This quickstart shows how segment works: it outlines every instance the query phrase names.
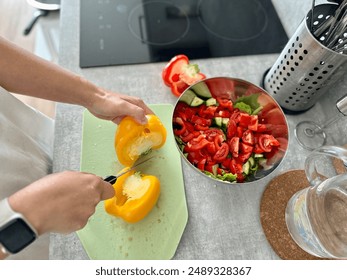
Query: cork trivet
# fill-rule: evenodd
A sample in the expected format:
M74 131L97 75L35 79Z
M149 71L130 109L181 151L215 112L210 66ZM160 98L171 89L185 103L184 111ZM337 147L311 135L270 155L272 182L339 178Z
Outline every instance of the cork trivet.
M346 165L345 167L344 162L340 159L339 158L333 157L332 161L335 168L337 174L342 174L346 173ZM345 144L341 147L347 149L347 144Z
M314 260L322 259L311 255L300 248L291 237L287 229L285 218L285 211L287 203L294 193L309 186L304 170L291 170L281 174L269 182L263 194L260 207L260 217L262 226L266 237L272 247L281 259L290 260Z
M333 164L335 168L337 174L342 174L346 173L346 166L345 166L343 161L341 159L333 158Z

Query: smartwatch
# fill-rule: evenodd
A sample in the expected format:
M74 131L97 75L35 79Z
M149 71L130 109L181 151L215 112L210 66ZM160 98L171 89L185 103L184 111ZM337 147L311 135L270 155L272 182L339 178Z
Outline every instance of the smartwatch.
M34 228L26 219L23 215L14 211L9 204L7 198L0 201L0 243L7 253L14 254L19 252L25 248L30 244L36 240L38 236L37 232Z

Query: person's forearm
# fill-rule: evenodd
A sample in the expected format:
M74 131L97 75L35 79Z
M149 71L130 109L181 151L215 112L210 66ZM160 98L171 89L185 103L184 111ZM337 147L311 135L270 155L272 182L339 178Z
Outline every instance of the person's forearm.
M99 118L119 123L123 117L128 116L134 117L136 121L142 124L147 123L146 114L153 114L153 111L140 98L126 95L104 89L69 71L64 69L29 52L0 37L0 86L13 93L21 94L59 102L79 105L84 107L90 111L93 115Z
M20 48L0 37L0 86L11 92L20 94L27 95L59 102L82 105L89 108L95 97L95 93L102 95L102 90L86 80L77 75L41 58L36 56L25 50Z

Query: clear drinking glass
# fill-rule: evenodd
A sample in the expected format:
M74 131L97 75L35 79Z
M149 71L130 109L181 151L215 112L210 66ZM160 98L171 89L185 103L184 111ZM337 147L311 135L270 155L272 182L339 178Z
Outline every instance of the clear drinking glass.
M315 149L325 145L326 141L327 135L325 130L332 124L347 115L347 94L341 98L336 102L336 106L340 114L337 115L327 120L322 124L309 120L305 120L298 123L295 128L294 133L296 138L300 145L306 149L311 150L311 151Z
M305 162L305 170L310 186L294 194L287 204L285 218L288 230L294 241L305 251L315 256L323 258L347 259L347 170L346 166L347 162L347 150L341 147L333 146L324 146L312 152L307 158Z

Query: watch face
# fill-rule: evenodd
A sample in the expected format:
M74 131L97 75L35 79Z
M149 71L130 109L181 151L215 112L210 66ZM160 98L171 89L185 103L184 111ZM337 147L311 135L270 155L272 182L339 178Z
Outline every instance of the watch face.
M3 246L8 252L13 254L17 253L23 249L35 240L36 236L32 229L20 218L15 218L17 219L12 220L1 228L0 229L0 242Z

